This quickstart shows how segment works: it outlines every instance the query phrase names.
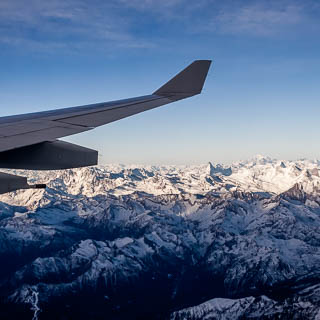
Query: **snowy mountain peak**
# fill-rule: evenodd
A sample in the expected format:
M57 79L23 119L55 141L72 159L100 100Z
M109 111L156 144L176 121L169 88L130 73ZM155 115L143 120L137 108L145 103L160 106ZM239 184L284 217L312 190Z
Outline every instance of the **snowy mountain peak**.
M255 165L263 165L270 164L274 163L275 160L271 159L269 156L265 156L260 154L257 154L249 160L247 162L252 164Z
M84 196L90 197L102 194L112 194L117 196L140 192L153 195L190 193L191 194L205 194L209 192L225 193L232 192L236 190L244 192L267 192L273 194L280 194L288 190L298 183L303 185L304 191L313 193L320 181L319 172L320 167L317 161L300 160L296 161L278 160L272 160L268 157L256 156L254 161L249 161L234 164L230 167L219 164L215 165L210 162L206 165L194 166L134 166L110 165L61 171L42 172L26 171L17 172L17 174L27 176L31 183L45 183L49 185L46 191L30 190L24 190L0 196L0 201L8 202L19 205L33 206L40 202L45 203L54 197L62 197L66 194L83 197Z

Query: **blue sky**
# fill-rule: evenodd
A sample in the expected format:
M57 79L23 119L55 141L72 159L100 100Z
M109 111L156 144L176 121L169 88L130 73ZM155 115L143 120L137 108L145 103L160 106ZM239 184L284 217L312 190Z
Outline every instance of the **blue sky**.
M195 59L213 59L213 64L202 95L119 121L86 133L71 137L66 140L100 150L100 163L185 164L204 163L208 161L225 162L248 158L259 153L282 159L320 158L320 88L320 1L293 1L200 0L196 1L176 0L122 0L114 1L56 0L48 1L0 0L0 93L1 115L7 115L73 106L137 96L150 93Z

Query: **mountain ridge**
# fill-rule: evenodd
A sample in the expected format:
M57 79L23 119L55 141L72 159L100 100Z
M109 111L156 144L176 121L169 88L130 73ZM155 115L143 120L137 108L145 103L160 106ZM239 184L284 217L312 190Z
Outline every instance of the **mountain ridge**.
M0 268L0 316L4 319L23 313L26 319L89 318L100 319L106 316L111 319L204 319L231 319L230 309L242 319L247 317L252 319L279 317L286 320L293 316L314 319L320 315L320 220L319 165L317 161L302 160L296 161L266 160L261 158L231 165L171 166L128 167L112 165L53 172L24 172L30 181L48 182L47 190L26 190L0 196L0 258L7 263Z

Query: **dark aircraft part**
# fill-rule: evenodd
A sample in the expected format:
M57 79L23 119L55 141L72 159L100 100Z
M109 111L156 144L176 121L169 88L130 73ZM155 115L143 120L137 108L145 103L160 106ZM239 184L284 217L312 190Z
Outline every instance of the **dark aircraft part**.
M175 101L201 93L208 72L211 64L211 60L199 60L195 61L169 81L153 93L154 95L163 96L169 97L169 99Z
M0 168L17 169L42 170L54 170L74 168L96 165L98 161L98 152L94 150L66 142L56 140L58 141L46 142L2 152L0 154Z
M44 184L29 185L27 182L27 178L25 177L18 176L0 172L0 194L1 194L14 191L21 189L34 189L32 188L41 189L46 188L46 185Z

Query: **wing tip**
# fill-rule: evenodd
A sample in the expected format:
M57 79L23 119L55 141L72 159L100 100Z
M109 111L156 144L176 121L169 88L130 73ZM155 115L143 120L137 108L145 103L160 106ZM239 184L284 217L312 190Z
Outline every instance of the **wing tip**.
M165 84L153 93L153 94L161 96L165 96L173 100L178 100L195 95L200 94L204 85L212 60L195 60L179 73Z

